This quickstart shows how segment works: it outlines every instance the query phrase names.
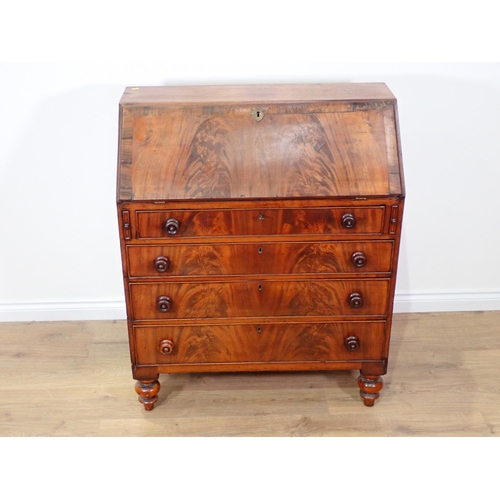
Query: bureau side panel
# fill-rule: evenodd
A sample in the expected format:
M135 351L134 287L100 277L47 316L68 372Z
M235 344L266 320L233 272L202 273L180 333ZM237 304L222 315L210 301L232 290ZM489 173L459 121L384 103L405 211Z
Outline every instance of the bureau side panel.
M384 357L388 359L391 334L394 304L394 300L396 287L397 275L400 253L404 204L405 198L401 197L398 202L391 207L391 215L389 232L394 236L394 250L392 259L392 274L390 282L389 291L387 315L387 321L386 325L387 331Z
M127 324L130 349L131 363L135 365L135 338L133 334L132 304L129 289L129 282L128 278L129 274L129 263L127 251L127 244L131 238L131 233L130 210L126 209L123 203L119 202L117 204L117 214L119 230L122 268L123 275L124 291L127 315Z

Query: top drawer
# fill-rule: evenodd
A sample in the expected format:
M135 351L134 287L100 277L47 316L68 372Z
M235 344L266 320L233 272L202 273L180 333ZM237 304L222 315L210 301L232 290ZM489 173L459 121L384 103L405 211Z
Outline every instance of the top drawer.
M228 210L180 211L137 211L138 239L148 239L190 237L214 237L256 235L298 235L302 234L313 235L346 235L353 234L357 235L382 234L383 228L385 205L375 207L350 207L294 209L274 209L248 210L238 209Z

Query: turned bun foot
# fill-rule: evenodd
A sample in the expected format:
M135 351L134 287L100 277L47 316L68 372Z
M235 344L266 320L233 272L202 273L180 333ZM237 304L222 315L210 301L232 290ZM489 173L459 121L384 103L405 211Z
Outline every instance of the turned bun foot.
M157 395L160 389L160 384L158 380L139 380L136 382L135 389L139 396L138 401L144 405L145 410L150 411L154 408L154 404L159 400Z
M380 392L383 386L383 378L377 375L373 376L360 374L358 378L358 385L360 389L360 395L362 398L365 405L370 407L374 405L375 401L380 397Z

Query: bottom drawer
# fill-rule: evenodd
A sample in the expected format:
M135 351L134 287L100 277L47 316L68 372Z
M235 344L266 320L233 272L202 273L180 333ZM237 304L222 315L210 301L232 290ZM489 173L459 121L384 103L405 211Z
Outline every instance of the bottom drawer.
M260 362L338 361L376 360L385 358L385 322L357 322L346 322L311 324L307 323L215 325L138 327L134 327L137 365L190 364L211 363Z

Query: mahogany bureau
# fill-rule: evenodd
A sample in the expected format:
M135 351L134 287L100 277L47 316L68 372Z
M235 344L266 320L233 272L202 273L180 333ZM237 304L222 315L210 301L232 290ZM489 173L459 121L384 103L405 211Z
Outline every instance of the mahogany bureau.
M120 104L117 200L132 369L140 402L150 411L159 397L159 373L243 371L360 370L358 383L364 404L371 407L379 396L387 366L396 275L404 201L404 193L396 99L383 83L351 84L198 86L126 88Z

